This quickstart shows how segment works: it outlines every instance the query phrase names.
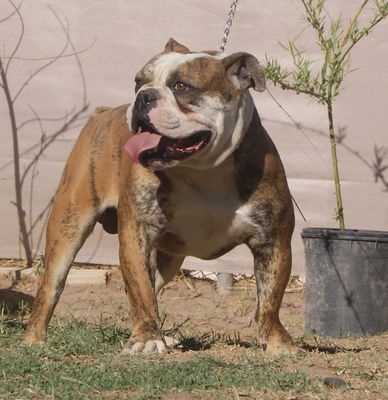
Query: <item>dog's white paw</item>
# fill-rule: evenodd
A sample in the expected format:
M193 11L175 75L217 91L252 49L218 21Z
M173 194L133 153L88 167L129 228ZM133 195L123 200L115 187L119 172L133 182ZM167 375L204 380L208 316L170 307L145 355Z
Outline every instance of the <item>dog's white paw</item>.
M171 337L164 337L164 341L160 339L155 339L149 340L145 342L138 341L130 345L124 347L121 354L125 355L128 354L137 354L141 353L145 354L160 353L164 353L170 348L174 347L178 344L177 340Z

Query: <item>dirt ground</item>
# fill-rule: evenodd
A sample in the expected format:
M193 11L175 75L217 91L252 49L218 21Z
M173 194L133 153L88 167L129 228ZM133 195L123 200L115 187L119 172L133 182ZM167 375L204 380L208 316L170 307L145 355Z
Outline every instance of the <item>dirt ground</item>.
M299 281L294 280L287 290L281 311L281 318L298 345L300 352L297 356L283 357L279 360L286 370L303 371L309 376L321 382L328 378L327 387L327 399L388 399L388 334L366 338L331 339L303 336L303 288ZM266 353L254 346L255 340L255 325L250 323L255 307L255 288L254 281L249 279L242 280L235 284L233 291L228 295L218 293L214 282L192 279L182 275L167 286L161 294L160 309L165 328L177 328L185 337L194 336L199 339L196 347L195 340L192 344L192 350L200 350L200 354L216 355L226 360L240 359L252 352L261 352L263 357L269 357ZM57 318L75 318L94 323L115 324L128 328L128 306L124 288L118 269L106 269L104 284L67 285L58 304L55 314ZM0 302L16 302L22 295L28 302L35 291L36 281L32 278L25 278L20 284L10 289L12 282L3 275L0 281ZM178 360L195 357L198 351L183 351L177 350L168 356ZM209 344L206 349L201 348L204 342ZM339 378L333 382L332 377Z

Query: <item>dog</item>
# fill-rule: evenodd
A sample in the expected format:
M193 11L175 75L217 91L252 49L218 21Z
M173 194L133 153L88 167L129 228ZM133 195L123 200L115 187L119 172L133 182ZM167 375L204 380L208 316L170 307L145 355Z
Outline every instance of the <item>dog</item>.
M69 157L56 193L48 224L44 259L45 265L25 335L26 343L44 342L48 324L62 292L72 261L98 221L108 233L118 233L120 266L130 306L131 336L123 351L129 353L160 353L168 349L168 342L161 334L158 315L157 294L177 273L187 255L209 260L219 257L238 245L246 244L254 256L254 272L257 284L257 309L255 317L259 342L270 352L292 351L294 346L291 338L279 319L279 310L291 271L291 238L294 227L294 209L283 166L275 146L262 125L249 90L265 91L265 71L253 55L242 52L226 55L215 52L194 52L171 38L162 52L151 59L136 75L136 92L133 106L97 109L83 129Z

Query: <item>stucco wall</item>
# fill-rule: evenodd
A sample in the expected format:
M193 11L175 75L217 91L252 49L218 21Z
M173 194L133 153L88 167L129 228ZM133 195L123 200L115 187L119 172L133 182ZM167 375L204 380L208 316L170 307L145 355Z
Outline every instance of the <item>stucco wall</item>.
M133 76L146 60L162 49L169 37L173 37L194 49L218 48L230 0L147 0L139 1L117 0L109 2L100 0L76 0L58 1L25 0L22 6L26 33L19 55L25 57L44 57L56 54L61 47L64 39L56 21L45 4L53 6L61 16L67 17L75 46L79 49L90 48L80 56L85 70L91 112L98 105L117 105L131 101L133 94ZM388 195L373 180L373 173L358 156L372 162L374 144L388 145L388 132L386 118L388 102L388 22L384 22L354 53L351 65L357 69L349 75L345 83L343 95L337 100L336 125L346 127L348 133L345 143L349 148L339 147L344 192L345 212L348 226L353 228L384 229L388 228ZM277 146L285 165L291 189L308 221L305 223L297 212L297 227L294 238L294 272L303 275L303 249L299 231L305 226L334 226L334 199L330 165L330 148L324 133L326 129L325 111L308 99L270 87L271 91L294 118L306 127L301 131L296 129L285 114L274 102L268 94L253 94L264 124ZM266 54L278 57L285 64L289 63L278 43L294 37L303 30L302 11L298 0L243 0L240 5L227 52L246 50L263 60ZM81 86L74 60L67 58L57 62L33 81L18 100L16 106L19 123L31 117L30 105L42 116L52 117L62 114L80 102ZM0 214L1 218L0 243L0 257L18 257L16 211L11 202L14 198L11 166L4 167L12 155L9 122L4 97L0 92ZM42 208L54 191L66 158L78 134L76 129L67 133L53 145L40 162L33 201L35 213ZM105 263L117 263L116 238L103 234L98 227L77 259ZM207 262L191 259L185 265L195 268L252 272L251 257L244 247L216 261ZM0 50L3 55L8 55L17 40L17 26L14 19L0 25ZM14 91L40 62L15 60L10 71L10 82ZM31 124L20 133L21 148L25 149L39 140L40 132L38 124ZM328 0L329 11L342 12L344 16L350 15L360 1ZM311 54L315 51L313 38L305 32L300 40ZM6 0L0 0L0 19L12 9ZM33 157L33 151L23 158L24 163ZM48 132L55 123L47 123ZM29 197L29 188L24 195Z

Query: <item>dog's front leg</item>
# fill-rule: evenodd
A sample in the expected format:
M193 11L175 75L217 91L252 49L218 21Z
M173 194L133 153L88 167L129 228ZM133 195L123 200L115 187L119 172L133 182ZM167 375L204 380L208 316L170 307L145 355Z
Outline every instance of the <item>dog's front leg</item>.
M164 352L171 343L161 336L157 303L155 289L155 277L157 266L157 251L152 245L155 237L158 233L158 227L150 224L157 211L157 206L146 202L153 202L153 196L139 198L138 194L129 193L120 201L118 214L119 222L120 266L126 288L130 309L130 318L132 334L122 353L139 353ZM144 190L140 187L139 191Z
M278 235L280 236L274 238L273 242L264 245L260 244L254 239L250 241L249 245L254 257L254 270L256 279L257 291L257 307L255 319L258 325L258 340L266 349L270 353L284 353L294 352L296 349L289 334L283 326L279 317L279 311L286 287L290 276L291 268L291 249L290 238L283 234Z

